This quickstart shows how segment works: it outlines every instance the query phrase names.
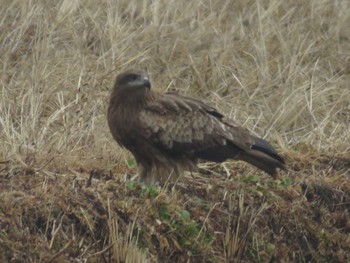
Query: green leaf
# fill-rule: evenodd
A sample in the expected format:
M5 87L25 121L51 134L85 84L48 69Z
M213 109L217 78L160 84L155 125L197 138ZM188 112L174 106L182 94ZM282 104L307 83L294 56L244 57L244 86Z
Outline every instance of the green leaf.
M160 209L159 213L160 219L164 220L168 218L168 214L166 206L161 206Z
M133 181L129 182L128 182L127 186L129 190L134 190L136 187L138 183L139 182Z
M292 182L293 182L291 177L287 177L287 178L282 179L281 184L284 188L286 188L292 184Z
M131 158L127 160L126 163L129 169L130 167L130 169L136 167L136 163L135 159Z
M185 210L181 210L179 213L180 216L183 221L187 221L190 220L190 215L189 211Z
M158 187L156 185L152 185L149 189L149 195L152 197L157 197L159 192L158 191Z

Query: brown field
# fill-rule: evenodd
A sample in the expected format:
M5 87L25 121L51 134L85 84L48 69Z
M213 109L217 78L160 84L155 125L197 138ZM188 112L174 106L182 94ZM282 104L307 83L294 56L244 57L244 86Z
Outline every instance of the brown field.
M138 0L80 0L42 1L2 0L0 12L0 194L0 262L122 262L127 263L150 262L350 262L350 0L286 0L224 1L198 0L194 1ZM172 90L202 99L273 144L287 161L288 169L273 178L244 163L232 161L219 164L201 163L201 174L184 174L174 188L144 187L125 178L136 173L132 157L128 152L119 148L110 135L106 120L106 115L109 93L116 75L125 69L134 67L145 69L150 73L154 89L161 91Z

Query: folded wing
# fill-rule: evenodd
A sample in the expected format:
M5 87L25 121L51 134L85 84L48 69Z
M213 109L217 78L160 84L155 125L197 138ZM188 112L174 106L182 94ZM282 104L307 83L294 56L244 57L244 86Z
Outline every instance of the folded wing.
M152 145L165 154L174 158L179 157L198 158L211 161L221 162L227 159L239 159L250 163L270 174L274 175L277 167L284 168L284 161L277 153L269 143L255 136L251 135L249 131L239 126L231 120L226 118L215 109L198 100L172 93L165 93L158 96L151 100L143 109L140 114L140 129L144 132L144 136L149 140Z

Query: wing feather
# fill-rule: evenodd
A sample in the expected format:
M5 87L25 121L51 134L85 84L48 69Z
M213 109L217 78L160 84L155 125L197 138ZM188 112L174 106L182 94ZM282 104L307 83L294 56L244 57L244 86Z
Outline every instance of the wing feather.
M141 128L148 140L162 149L171 151L172 153L181 154L192 153L219 146L225 146L230 140L230 143L235 143L237 147L244 149L250 148L249 142L247 142L247 136L241 135L242 131L246 135L246 131L231 121L229 123L224 121L223 116L216 109L209 106L200 101L183 96L170 93L171 94L164 94L156 99L152 100L149 104L144 107L140 114L140 118Z

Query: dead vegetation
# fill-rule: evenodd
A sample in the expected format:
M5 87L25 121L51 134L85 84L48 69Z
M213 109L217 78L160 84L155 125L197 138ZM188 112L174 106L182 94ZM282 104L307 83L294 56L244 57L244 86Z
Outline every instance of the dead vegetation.
M293 170L276 180L258 173L251 167L238 168L239 164L226 164L230 175L239 169L240 174L228 178L215 171L221 168L206 166L214 172L205 176L187 175L172 189L163 189L156 187L145 188L134 182L125 182L116 172L108 170L75 171L65 174L57 170L53 173L25 169L13 168L13 162L2 163L2 187L0 211L1 229L0 253L3 261L24 262L176 262L289 262L347 262L350 258L349 248L350 218L350 187L348 174L350 170L350 155L323 156L322 160L303 163L302 173ZM348 161L331 168L328 174L316 173L325 161L331 162L344 159ZM297 178L290 174L298 174Z
M350 43L350 2L322 0L314 1L135 1L14 1L2 0L0 28L0 168L0 262L345 262L350 261L350 125L350 69L349 65ZM172 90L204 99L232 118L272 142L287 159L289 170L274 179L242 163L230 162L219 165L203 164L201 174L186 175L173 187L142 187L136 183L123 180L125 173L135 174L131 157L115 145L106 125L106 107L110 89L116 73L134 66L149 70L156 90Z

